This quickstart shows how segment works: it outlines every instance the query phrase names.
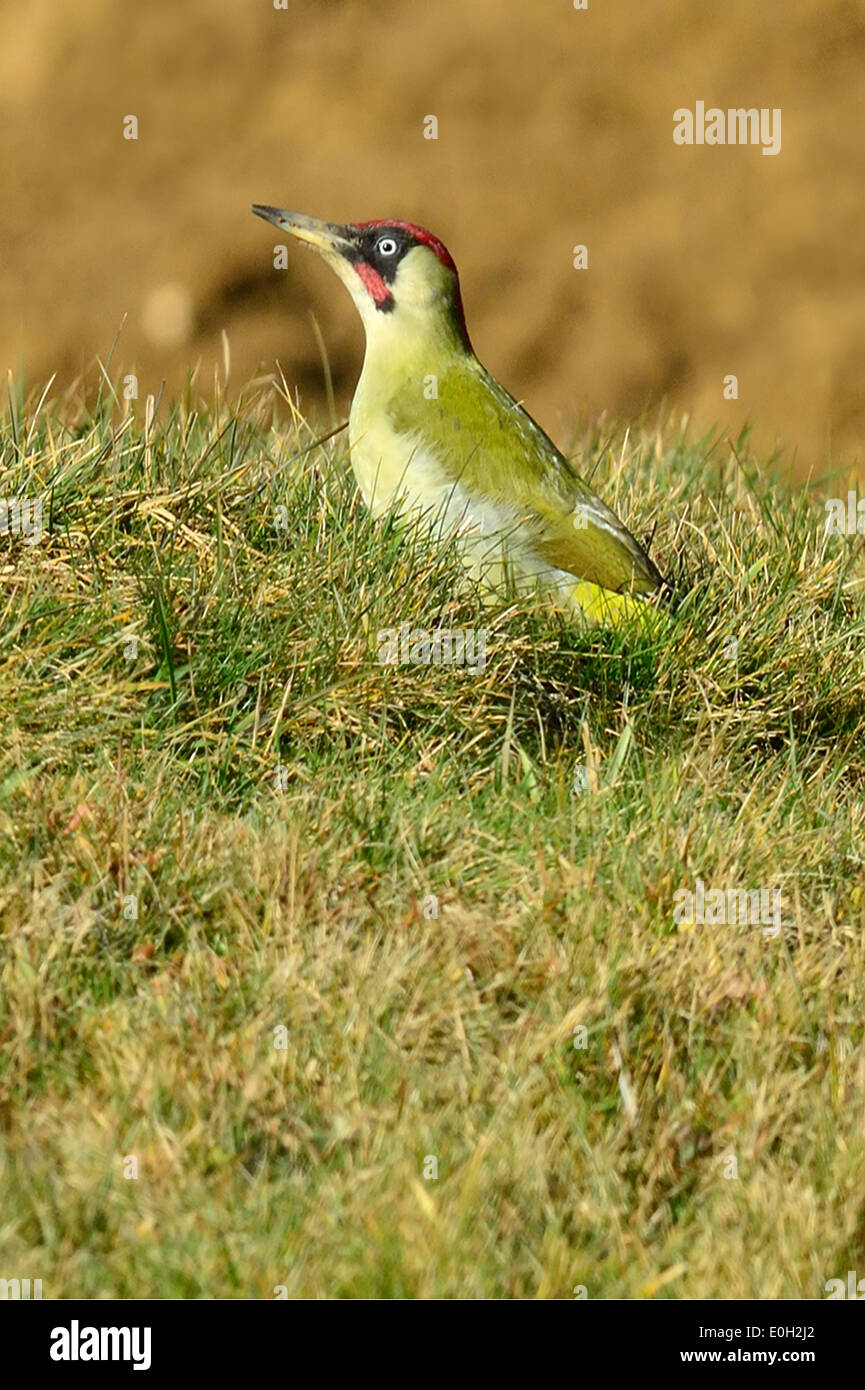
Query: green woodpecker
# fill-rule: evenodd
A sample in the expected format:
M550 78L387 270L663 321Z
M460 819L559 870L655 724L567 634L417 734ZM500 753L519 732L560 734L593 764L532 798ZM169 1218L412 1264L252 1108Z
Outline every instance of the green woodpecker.
M394 220L338 225L268 206L253 205L252 211L316 250L332 267L351 293L365 327L366 356L349 415L350 458L364 500L376 517L389 509L418 518L438 537L457 534L460 551L475 578L495 590L507 573L521 589L538 586L552 592L562 607L579 610L592 621L612 621L645 608L644 598L659 592L663 580L653 561L608 506L594 493L540 427L483 366L473 352L466 327L456 265L443 243L419 225Z

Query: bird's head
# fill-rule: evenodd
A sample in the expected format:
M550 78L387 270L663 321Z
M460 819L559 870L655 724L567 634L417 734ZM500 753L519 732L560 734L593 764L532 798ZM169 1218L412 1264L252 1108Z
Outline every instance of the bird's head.
M466 350L470 350L455 263L443 243L422 227L405 221L387 220L350 224L334 224L269 206L253 205L251 211L315 249L332 267L349 290L363 320L368 339L386 338L393 332L439 333L452 337Z

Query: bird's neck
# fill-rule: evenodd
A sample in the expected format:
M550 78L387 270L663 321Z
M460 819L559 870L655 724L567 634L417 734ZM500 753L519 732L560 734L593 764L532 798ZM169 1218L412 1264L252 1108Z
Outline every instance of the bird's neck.
M462 360L473 361L473 354L459 320L453 315L450 305L436 306L435 311L397 304L390 313L377 312L376 320L366 322L366 343L363 377L404 382L413 378L423 384L423 379L451 369Z

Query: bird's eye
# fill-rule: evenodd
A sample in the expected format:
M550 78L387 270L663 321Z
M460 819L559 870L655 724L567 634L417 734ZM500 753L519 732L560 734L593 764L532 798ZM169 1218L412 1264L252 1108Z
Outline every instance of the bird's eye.
M398 247L395 239L391 237L381 237L377 243L377 250L380 255L387 257L393 256L397 251Z

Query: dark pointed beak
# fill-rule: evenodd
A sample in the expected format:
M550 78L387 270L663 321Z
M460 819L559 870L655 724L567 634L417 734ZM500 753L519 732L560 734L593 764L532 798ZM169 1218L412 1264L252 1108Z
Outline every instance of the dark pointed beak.
M251 209L253 213L307 243L320 252L343 256L354 248L346 227L338 224L330 224L305 215L265 205L252 205Z

